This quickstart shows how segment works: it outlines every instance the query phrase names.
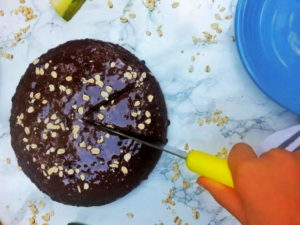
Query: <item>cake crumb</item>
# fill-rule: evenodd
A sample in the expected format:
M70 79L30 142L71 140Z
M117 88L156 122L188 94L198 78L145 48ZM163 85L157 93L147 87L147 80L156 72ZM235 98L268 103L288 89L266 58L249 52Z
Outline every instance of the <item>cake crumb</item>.
M191 74L194 70L194 67L195 66L191 65L188 67L188 70Z
M134 214L130 212L129 212L125 214L127 215L127 217L131 219L134 218Z
M0 10L0 16L4 16L4 11L2 10Z
M149 31L147 31L145 32L147 36L151 36L152 33Z

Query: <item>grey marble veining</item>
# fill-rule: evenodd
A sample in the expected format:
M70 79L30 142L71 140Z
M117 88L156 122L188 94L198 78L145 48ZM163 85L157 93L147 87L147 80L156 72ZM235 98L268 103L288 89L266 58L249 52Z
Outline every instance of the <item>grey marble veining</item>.
M30 21L31 29L24 35L23 42L12 48L13 34L26 25L22 17L10 16L9 11L19 5L18 0L1 0L0 7L7 13L5 17L0 17L0 46L6 51L14 54L14 60L0 59L0 194L0 219L6 225L26 225L31 214L28 208L29 201L37 204L40 200L46 201L46 207L39 207L38 223L42 224L41 215L54 210L55 214L49 224L62 225L72 221L81 221L93 225L127 225L153 224L162 222L166 225L173 224L173 220L176 215L191 225L234 225L238 223L227 211L219 206L210 195L195 183L196 177L185 168L184 162L169 155L164 154L154 171L146 181L125 197L109 205L87 208L67 206L52 201L35 187L23 173L18 171L14 154L10 144L9 125L11 98L22 75L30 62L48 49L69 40L83 38L95 38L120 44L144 60L159 81L165 96L171 123L168 135L169 145L182 148L186 142L192 148L202 150L214 154L224 147L230 148L235 142L246 141L255 147L268 135L280 129L299 123L299 118L268 99L255 85L245 72L239 59L235 43L231 40L234 34L233 19L225 20L225 16L234 14L236 1L226 0L179 0L180 5L175 9L171 7L172 0L160 0L153 11L149 11L143 4L142 0L112 0L114 7L109 9L106 1L87 1L75 17L68 24L55 14L47 0L27 0L26 4L34 7L38 15L37 19ZM227 125L219 127L212 123L201 126L197 125L197 117L205 118L212 115L217 108L230 118ZM203 31L215 33L209 26L217 21L223 32L216 35L217 44L193 43L192 36L203 38ZM171 188L175 190L173 198L177 204L167 209L168 205L162 203ZM172 166L175 161L179 163L181 174L174 183L171 179L173 175ZM128 17L129 13L136 13L136 18L126 23L119 22L121 16ZM200 212L200 220L193 219L192 207ZM190 182L190 188L184 189L182 184L183 180ZM161 25L163 36L159 37L156 30ZM130 219L126 216L126 212L133 212L134 218ZM214 13L220 13L222 20L216 20ZM204 69L207 64L212 70L207 74ZM224 12L219 12L219 5L226 8ZM11 164L6 164L6 158L11 158ZM130 12L123 12L126 7L130 7ZM153 35L147 36L145 31L150 31ZM187 70L192 64L193 72ZM192 56L196 57L195 61L190 60Z

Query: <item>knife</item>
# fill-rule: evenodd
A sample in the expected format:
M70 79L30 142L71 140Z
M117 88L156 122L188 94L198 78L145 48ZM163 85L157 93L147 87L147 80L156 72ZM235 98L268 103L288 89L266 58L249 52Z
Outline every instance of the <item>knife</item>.
M125 138L130 139L142 144L150 147L157 150L168 153L185 160L187 168L191 171L197 174L211 179L226 185L230 187L234 187L232 176L226 159L223 159L207 153L200 151L196 150L192 150L187 153L182 150L168 146L161 147L157 145L148 142L132 136L128 135L105 126L100 125L98 126L102 128L108 132Z
M98 125L109 132L137 141L148 146L164 152L166 152L186 160L186 164L189 169L199 175L203 175L227 185L233 187L231 173L228 167L227 161L224 159L218 158L212 155L198 151L193 150L188 153L178 149L167 146L163 148L158 146L130 136L106 127ZM271 135L262 142L258 147L256 151L257 154L260 155L265 152L272 148L284 148L289 151L293 152L298 150L300 152L300 125L297 125L277 132ZM72 222L67 225L86 225L86 224L75 222ZM221 177L223 179L218 179Z

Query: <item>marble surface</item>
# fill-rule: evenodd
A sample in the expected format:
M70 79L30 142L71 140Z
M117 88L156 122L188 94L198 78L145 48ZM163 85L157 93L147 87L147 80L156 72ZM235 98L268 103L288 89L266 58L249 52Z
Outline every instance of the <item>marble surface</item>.
M176 215L190 225L234 225L239 224L227 211L218 205L208 193L195 184L196 176L186 170L184 162L171 156L164 154L154 171L146 181L125 197L109 205L87 208L67 206L52 201L35 187L23 173L17 170L17 163L10 143L9 122L11 98L22 75L30 62L50 48L69 40L83 38L93 38L120 44L144 60L159 81L165 96L171 123L168 135L169 145L183 149L185 143L189 144L190 148L199 149L214 154L224 147L230 148L235 142L244 141L256 147L266 136L278 130L299 123L299 117L285 110L266 97L255 85L245 72L240 61L235 44L232 40L234 33L234 19L224 19L228 15L234 15L236 0L180 0L178 8L172 8L172 0L158 1L154 10L150 11L144 5L142 0L112 0L114 6L111 10L105 1L87 1L82 8L70 22L63 21L52 9L47 0L26 0L26 5L33 7L39 17L26 23L22 16L9 15L10 10L18 8L19 0L1 0L0 6L5 12L5 16L0 18L0 44L2 51L11 52L15 57L11 60L0 58L0 193L0 219L4 225L19 225L28 224L28 218L33 215L28 208L30 202L37 204L41 199L46 203L45 207L38 207L40 212L37 216L38 224L43 224L41 216L53 210L55 214L48 224L62 225L72 221L80 221L92 225L127 225L154 224L162 222L166 225L174 224L173 220ZM212 123L201 126L197 125L197 119L211 116L218 108L230 119L226 125L219 127ZM203 31L216 32L209 26L217 21L223 32L216 35L217 43L210 44L202 43L193 43L192 36L203 38ZM12 47L13 34L30 23L31 29L21 37L24 41ZM172 187L176 191L173 196L176 206L161 203ZM174 182L171 179L174 173L172 169L173 162L178 162L181 173L178 180ZM119 22L121 16L129 17L129 13L136 13L136 18L126 23ZM193 217L193 208L200 212L200 217L197 221ZM190 187L184 190L182 180L190 181ZM159 37L156 29L161 25L163 36ZM130 211L135 217L131 219L125 215ZM210 65L211 72L205 72L205 65ZM219 13L222 19L216 20L214 14ZM225 7L225 11L219 12L220 6ZM126 7L130 7L130 12L123 12ZM6 163L7 158L11 158L11 164ZM151 36L146 35L145 31L151 31ZM187 70L193 65L193 73ZM195 56L196 60L192 61L191 56Z

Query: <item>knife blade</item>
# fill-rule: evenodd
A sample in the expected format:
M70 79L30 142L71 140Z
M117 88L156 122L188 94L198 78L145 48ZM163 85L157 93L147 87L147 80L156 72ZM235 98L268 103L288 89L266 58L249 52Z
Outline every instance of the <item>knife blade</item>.
M159 146L148 142L132 136L107 127L106 126L98 125L98 126L107 131L110 133L112 133L125 138L130 139L145 145L163 152L167 152L168 153L186 160L187 156L187 153L182 150L172 147L165 145L164 148L163 148Z

